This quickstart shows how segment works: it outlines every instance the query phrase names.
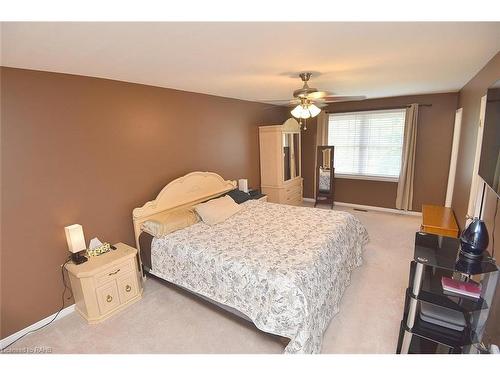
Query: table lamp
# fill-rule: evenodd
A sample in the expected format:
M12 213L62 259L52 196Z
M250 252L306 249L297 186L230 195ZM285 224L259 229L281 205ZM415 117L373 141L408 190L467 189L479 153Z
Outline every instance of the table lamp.
M461 249L461 255L468 259L472 261L481 261L483 253L486 249L488 245L489 241L489 237L487 229L484 221L478 218L474 218L472 222L468 226L462 233L460 237Z
M81 251L86 250L85 240L82 226L79 224L73 224L65 227L65 232L69 250L72 254L71 257L72 261L76 264L80 264L86 262L87 258L81 254Z
M248 193L248 180L246 179L239 179L238 182L238 189L246 193Z

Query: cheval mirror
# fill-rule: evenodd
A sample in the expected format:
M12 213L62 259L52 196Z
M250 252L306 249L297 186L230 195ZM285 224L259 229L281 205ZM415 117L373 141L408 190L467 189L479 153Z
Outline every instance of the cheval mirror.
M292 179L296 177L300 176L299 162L297 160L297 156L300 157L299 142L300 144L300 134L296 133L283 133L283 142L284 172L283 176L285 181Z
M334 204L334 146L317 146L316 181L316 192L315 207L319 203L331 204L332 208Z

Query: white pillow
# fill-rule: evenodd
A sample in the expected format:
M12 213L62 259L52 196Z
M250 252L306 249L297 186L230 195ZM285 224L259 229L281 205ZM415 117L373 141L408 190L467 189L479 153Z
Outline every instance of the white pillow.
M236 204L234 200L230 197L226 195L220 198L213 199L205 203L197 204L194 208L198 215L201 217L202 221L209 225L214 225L222 222L241 210L242 208L240 205Z
M157 215L154 220L148 220L142 224L142 230L157 238L159 238L165 235L197 223L199 220L195 213L190 209L182 209L180 210L173 211L166 213Z

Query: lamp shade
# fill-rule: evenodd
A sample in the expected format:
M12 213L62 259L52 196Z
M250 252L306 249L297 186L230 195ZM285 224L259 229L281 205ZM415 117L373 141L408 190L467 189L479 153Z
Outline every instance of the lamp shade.
M311 116L309 111L307 107L305 105L302 109L302 112L300 117L304 119L310 118Z
M313 104L310 104L308 108L312 118L318 115L321 111L322 110L315 105Z
M315 105L313 104L298 104L291 112L291 113L294 117L304 119L308 119L308 118L317 116L321 111L322 110Z
M301 105L297 105L291 112L292 115L297 118L300 118L302 113L302 107Z
M79 224L73 224L65 227L65 231L69 252L76 253L82 250L85 250L86 248L85 240L82 226Z

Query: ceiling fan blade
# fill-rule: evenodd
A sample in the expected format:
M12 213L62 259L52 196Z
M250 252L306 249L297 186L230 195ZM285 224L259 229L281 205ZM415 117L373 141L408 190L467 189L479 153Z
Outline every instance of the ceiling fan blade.
M271 104L263 108L263 111L269 111L276 110L278 106L279 107L283 107L281 106L273 105L272 106ZM282 106L284 107L286 108L287 106Z
M332 92L328 91L314 91L316 92L309 93L307 96L307 98L312 100L316 99L320 99L326 97L335 95Z
M366 96L345 96L335 95L333 96L328 96L321 98L320 98L316 100L327 102L332 102L351 101L355 101L362 100L366 99Z
M258 102L269 103L286 103L290 102L290 99L276 100L257 99Z
M259 102L282 105L292 103L300 103L300 100L296 99L292 99L274 100L265 100L259 99L258 102Z

